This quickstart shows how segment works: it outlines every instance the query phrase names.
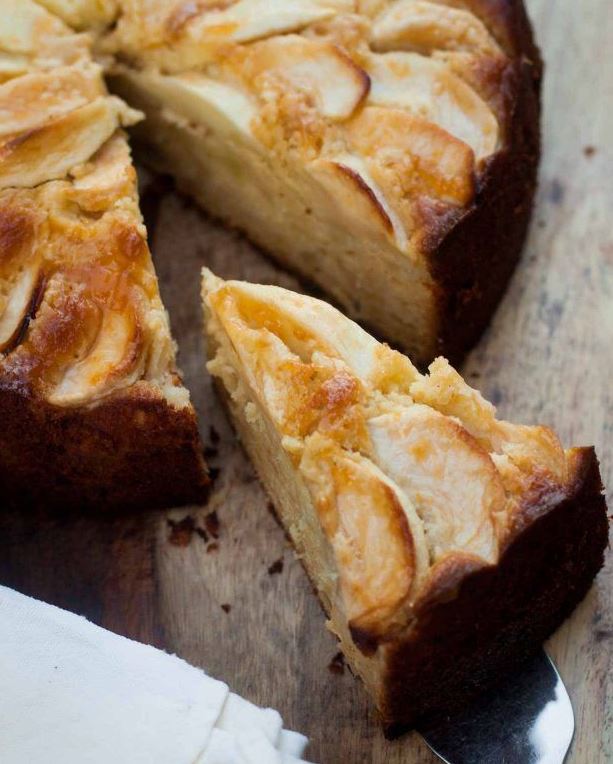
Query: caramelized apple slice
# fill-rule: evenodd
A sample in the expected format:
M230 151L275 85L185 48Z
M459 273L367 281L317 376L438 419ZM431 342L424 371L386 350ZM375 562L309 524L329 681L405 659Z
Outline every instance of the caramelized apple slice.
M21 266L14 278L5 280L4 284L0 283L0 354L9 351L24 326L40 283L41 271L39 263L33 263L26 266Z
M212 295L211 301L244 366L249 384L270 415L279 431L290 438L304 438L319 427L355 445L362 431L351 420L355 403L360 399L361 387L357 379L346 370L311 357L315 351L300 355L296 350L304 349L308 342L308 336L295 327L291 328L291 319L276 314L273 306L260 305L248 295L233 291L230 284ZM258 316L258 327L251 326L253 312Z
M141 292L123 273L95 262L54 273L48 278L40 305L22 342L7 359L8 367L16 376L26 381L45 399L58 406L71 406L91 403L122 387L127 387L142 376L146 354L146 344L140 316Z
M54 15L48 12L33 0L3 0L2 7L3 19L7 20L0 29L0 83L38 69L42 70L70 64L80 61L85 64L92 59L89 51L91 44L90 38L84 34L75 34Z
M338 445L319 435L314 435L307 441L300 469L311 491L323 529L332 546L337 562L340 592L353 637L358 645L365 647L381 633L389 631L390 621L410 604L411 593L419 589L428 565L428 555L422 524L411 504L388 477L364 457L344 451Z
M506 499L501 479L490 457L461 425L424 405L416 404L397 412L387 413L369 420L368 426L373 446L373 460L407 495L425 524L426 534L434 563L450 552L463 552L477 556L488 562L496 562L498 555L496 524L499 520L506 527L504 514ZM503 517L496 517L502 511Z
M69 35L70 31L57 17L49 13L40 5L30 0L2 0L2 13L4 18L10 19L10 23L3 23L0 27L0 49L9 52L36 55L40 48L45 46L48 38Z
M479 160L493 153L496 149L498 141L498 123L492 111L470 86L457 76L444 63L413 53L389 53L381 55L373 55L369 61L368 71L372 84L368 102L373 105L405 109L414 115L432 122L470 146Z
M90 62L89 53L89 38L84 34L75 34L45 40L45 44L40 46L35 53L30 54L0 50L0 84L35 71L43 71L79 63L85 66Z
M138 379L143 369L142 339L139 323L133 306L126 306L121 312L106 306L98 306L102 313L102 319L94 341L83 356L65 368L62 378L48 393L48 402L60 406L73 406L93 401L108 394L118 387L127 387Z
M465 205L472 199L475 190L474 165L474 154L471 148L439 127L403 110L367 106L348 126L349 138L358 153L366 157L367 166L391 205L400 205L408 198L420 194L429 195L452 204Z
M548 480L560 485L565 483L567 476L567 462L564 451L556 434L548 427L520 425L496 419L496 408L476 390L470 387L456 370L443 358L437 358L429 368L429 374L412 383L410 391L414 398L451 417L456 417L487 452L504 457L497 462L507 473L513 465L527 474L538 473L547 476Z
M356 226L392 239L401 251L408 251L408 237L402 222L389 203L381 188L373 178L367 165L359 156L346 154L334 159L318 159L308 165L309 172L330 192L330 200L333 205L342 200L342 209L338 209L338 214L350 214Z
M145 10L137 3L123 5L116 29L103 43L105 50L149 64L153 63L165 73L175 73L201 69L206 64L223 59L231 50L227 43L246 43L292 32L298 32L312 24L334 17L338 12L351 12L354 8L353 0L237 0L204 0L197 2L182 0L169 3L162 0L150 0Z
M399 0L393 3L376 18L373 24L371 42L374 49L379 51L408 50L428 54L436 50L444 50L477 52L491 56L500 55L501 51L498 45L485 26L478 18L468 11L422 0Z
M59 67L51 71L37 71L23 76L9 82L0 87L0 137L32 130L51 120L55 119L89 103L105 93L100 68L94 64L86 66Z
M302 90L313 95L321 114L334 119L348 118L368 94L370 84L368 75L347 56L332 44L295 35L287 35L256 43L251 46L246 64L251 78L263 77L265 83L267 74L273 74L290 84L292 88Z
M37 251L36 232L45 215L33 206L25 204L19 193L11 191L1 193L0 206L0 355L12 351L26 323L37 294L39 285L42 280L40 258Z
M67 24L76 29L90 29L108 24L112 21L118 10L118 0L36 0L40 5L44 6L50 11L64 20Z
M329 18L339 12L352 10L354 3L350 0L279 0L240 0L227 8L216 10L203 6L199 15L189 18L187 27L191 38L196 39L242 42L247 42L275 35L299 30L308 25ZM167 27L177 29L170 16ZM176 15L180 10L181 6L172 12Z
M224 282L208 270L203 269L203 288L217 316L229 334L243 323L249 326L257 325L274 333L288 350L305 361L323 356L340 359L363 382L383 392L408 391L409 384L420 376L406 357L381 344L356 324L326 303L280 288L264 291L263 286L239 281Z
M88 162L71 170L73 181L71 188L66 190L67 196L78 204L81 209L87 212L102 212L108 209L119 199L125 200L124 205L129 200L137 205L135 191L136 177L134 168L131 161L130 150L124 135L117 132L101 146Z
M87 161L121 124L130 124L137 120L137 113L130 110L117 98L99 97L90 103L58 117L43 126L7 137L0 145L0 187L23 187L34 186L52 179L62 178L75 166Z
M0 85L7 81L25 74L30 70L30 62L27 56L23 54L6 52L0 50Z

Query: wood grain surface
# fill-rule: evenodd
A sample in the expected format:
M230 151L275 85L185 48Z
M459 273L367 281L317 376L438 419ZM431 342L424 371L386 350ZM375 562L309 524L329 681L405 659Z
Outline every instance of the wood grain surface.
M335 659L337 645L324 626L324 616L300 566L269 509L268 501L234 438L203 369L198 269L205 263L220 275L301 288L238 236L215 225L162 181L145 175L142 201L163 293L180 348L180 361L197 407L210 463L217 475L208 506L117 519L33 517L25 513L0 516L0 582L73 610L119 633L162 646L203 667L255 702L279 708L288 724L310 735L309 758L321 764L398 763L432 764L434 758L416 734L390 744L384 740L362 686ZM566 444L596 444L611 502L613 498L613 132L613 16L609 0L529 0L528 5L547 64L544 106L544 153L537 207L523 261L489 331L463 367L465 375L511 420L554 425ZM613 761L613 568L611 557L586 600L548 645L573 699L577 729L569 761L575 764L603 764Z

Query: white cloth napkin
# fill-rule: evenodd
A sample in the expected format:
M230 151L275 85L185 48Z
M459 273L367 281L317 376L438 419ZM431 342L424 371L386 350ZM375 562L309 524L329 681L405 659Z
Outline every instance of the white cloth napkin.
M299 761L308 741L302 734L284 730L280 715L272 709L262 709L230 692L227 686L175 656L109 632L76 615L0 586L0 763L5 764L176 764L288 764Z

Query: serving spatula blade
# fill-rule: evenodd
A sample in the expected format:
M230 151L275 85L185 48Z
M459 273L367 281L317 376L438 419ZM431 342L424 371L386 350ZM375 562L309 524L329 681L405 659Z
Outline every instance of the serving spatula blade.
M429 747L447 764L562 764L568 751L574 732L574 714L568 693L554 665L543 650L524 665L520 671L493 690L458 712L419 730Z

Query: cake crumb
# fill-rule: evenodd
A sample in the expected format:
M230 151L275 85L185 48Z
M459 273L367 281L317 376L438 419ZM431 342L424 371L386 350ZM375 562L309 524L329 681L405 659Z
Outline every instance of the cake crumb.
M205 544L208 542L209 538L208 534L204 528L197 527L195 530L198 536L202 539Z
M335 674L340 675L344 674L345 662L343 653L339 651L335 655L330 662L328 666L329 671Z
M194 531L196 530L194 518L188 515L181 520L177 521L169 518L167 521L170 531L168 538L169 543L181 547L185 547L190 544Z
M216 510L206 515L204 520L205 528L209 535L215 539L219 538L220 527L220 523Z
M279 574L283 571L284 563L283 558L280 558L268 567L268 574L271 575Z
M226 603L221 605L222 610L226 613L229 613L231 609L231 605Z
M584 147L583 152L586 157L591 157L596 153L597 149L593 145L589 145Z
M219 546L217 543L213 542L206 548L206 552L209 553L213 553L219 550Z

